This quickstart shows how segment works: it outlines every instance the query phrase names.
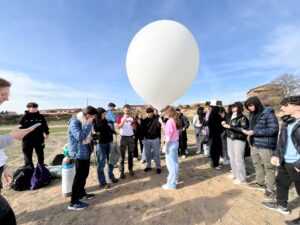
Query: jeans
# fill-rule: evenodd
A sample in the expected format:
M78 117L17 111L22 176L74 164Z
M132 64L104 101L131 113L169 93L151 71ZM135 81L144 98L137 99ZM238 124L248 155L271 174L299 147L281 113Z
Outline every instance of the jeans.
M176 189L176 181L178 181L179 175L179 169L178 154L178 150L179 142L177 141L172 141L167 144L166 155L166 162L167 168L169 173L167 179L167 185L169 188L173 188Z
M98 179L100 184L100 186L104 187L107 184L104 172L104 169L105 165L107 166L108 174L110 180L112 181L116 180L115 179L113 172L113 166L109 164L110 145L110 143L105 143L107 144L97 144L96 146L97 164Z
M86 160L76 159L75 162L76 171L72 187L71 204L74 204L86 194L85 188L86 180L89 174L90 160L91 159Z
M276 200L279 205L285 207L287 207L289 189L292 183L294 183L297 193L300 197L300 173L298 173L295 169L293 164L291 163L284 163L284 164L278 167L278 173L276 177L276 184L277 188L276 193Z
M225 160L229 160L228 150L227 139L226 131L223 131L222 135L221 133L222 147L222 156L224 160L225 162Z
M230 139L232 138L227 138L228 152L230 159L230 163L232 171L232 173L236 178L238 180L242 182L246 181L246 173L244 156L245 152L245 147L246 143L245 141Z
M212 140L210 137L205 145L204 143L204 152L205 156L210 156L210 152L212 141Z
M156 168L161 168L160 155L160 142L159 138L155 138L157 139L145 139L144 142L144 147L143 151L145 152L146 160L147 164L146 165L147 168L151 168L151 163L152 155L153 155L156 166ZM153 150L153 154L152 152Z
M269 149L257 148L259 147L252 146L251 149L251 155L253 163L255 167L256 175L256 183L260 184L261 185L266 185L266 189L270 191L274 191L275 189L275 166L270 163L271 159L273 155L273 150Z
M133 136L122 136L121 138L120 145L121 155L119 169L121 173L124 173L124 165L126 150L128 147L128 170L131 171L133 170L133 160L134 144L134 140Z

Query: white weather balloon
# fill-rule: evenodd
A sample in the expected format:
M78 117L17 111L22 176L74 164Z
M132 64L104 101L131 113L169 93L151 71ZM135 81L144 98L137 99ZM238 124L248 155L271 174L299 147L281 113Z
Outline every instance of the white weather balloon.
M155 107L160 110L173 102L187 91L195 78L199 67L199 50L195 39L190 31L184 26L177 22L169 20L160 20L149 24L142 28L134 37L129 46L126 59L126 67L129 80L134 89L141 98Z

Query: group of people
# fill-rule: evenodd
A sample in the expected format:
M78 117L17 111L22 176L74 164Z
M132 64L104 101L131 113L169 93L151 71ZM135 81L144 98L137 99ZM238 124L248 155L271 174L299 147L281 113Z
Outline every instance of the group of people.
M195 133L197 145L197 154L203 150L205 155L211 157L211 166L218 170L222 168L220 164L220 158L222 155L224 165L230 162L231 174L227 177L234 179L234 183L238 185L247 183L246 176L245 156L250 156L250 151L256 174L255 182L248 184L249 188L264 190L264 198L263 206L269 209L285 214L290 213L287 207L288 201L288 191L293 182L299 196L300 193L300 96L293 96L285 97L280 103L283 115L281 129L279 133L279 124L274 109L268 107L264 107L258 97L254 96L246 100L244 104L240 102L236 102L229 106L227 112L223 107L215 106L210 106L207 113L204 112L204 108L199 107L196 114L193 118L193 125L195 128ZM244 106L249 112L249 117L243 114ZM300 223L300 217L294 221L295 225Z
M236 102L229 106L227 112L223 107L215 106L210 106L207 112L200 106L192 120L195 131L197 146L196 154L200 154L202 150L206 156L211 158L211 166L218 170L223 169L219 159L222 155L224 165L230 164L231 172L229 176L237 185L246 184L246 177L245 156L249 156L249 149L251 149L251 155L256 174L255 182L247 185L252 188L264 190L264 207L277 211L283 214L288 214L288 193L292 182L300 196L300 96L291 96L283 99L280 104L283 115L281 128L279 133L279 124L274 109L264 106L257 97L252 97L246 100L244 104L240 102ZM89 106L69 120L68 133L68 151L70 158L74 161L76 170L72 188L71 202L68 207L69 210L79 210L84 209L89 205L82 200L88 200L94 198L95 194L88 194L85 189L86 180L89 174L91 152L95 149L97 158L97 167L99 186L106 189L110 187L109 183L115 183L119 181L115 176L113 171L115 166L111 159L117 158L121 179L126 179L125 166L125 157L127 151L128 159L128 176L134 176L133 164L138 158L138 145L142 154L142 161L146 162L144 173L152 170L152 161L154 160L156 173L161 175L161 153L165 152L168 175L166 183L161 186L165 190L175 190L177 186L179 177L179 164L178 157L180 153L184 159L187 154L187 130L189 126L189 121L180 110L169 106L164 111L166 116L161 116L156 110L150 107L146 109L146 118L140 112L135 116L131 115L131 105L124 105L122 115L118 116L114 113L115 103L110 103L107 109ZM6 166L7 157L2 149L12 144L12 139L22 139L22 147L25 165L33 166L32 157L35 148L39 164L44 164L44 140L49 134L49 130L46 120L38 111L38 105L32 102L27 104L27 110L20 122L21 127L13 129L9 134L0 136L0 176L4 175L5 180L9 183L13 179ZM0 195L0 217L1 225L10 220L10 224L15 224L15 216L7 201ZM11 83L0 78L0 104L8 100ZM119 152L111 150L115 140L113 136L117 134L115 127L117 127L120 137L119 143L120 151L118 156L113 156ZM249 111L249 116L244 115L244 107ZM42 124L35 129L31 126L38 123ZM300 218L293 221L299 224ZM107 178L104 171L105 166L107 170ZM0 191L3 186L0 181Z

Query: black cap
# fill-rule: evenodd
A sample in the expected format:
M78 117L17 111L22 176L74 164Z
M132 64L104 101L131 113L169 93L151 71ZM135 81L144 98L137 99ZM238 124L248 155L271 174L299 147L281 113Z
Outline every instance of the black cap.
M115 107L117 106L113 103L111 101L108 105L108 107Z
M296 95L298 96L291 96L283 98L281 102L280 101L280 105L288 105L286 104L300 105L300 95Z
M38 104L34 102L29 102L26 107L28 108L32 108L30 107L34 108L38 108Z

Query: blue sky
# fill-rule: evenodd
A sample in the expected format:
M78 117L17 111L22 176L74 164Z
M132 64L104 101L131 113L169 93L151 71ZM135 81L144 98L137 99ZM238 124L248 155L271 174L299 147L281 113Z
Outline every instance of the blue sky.
M52 108L85 107L87 97L91 105L104 107L111 101L122 107L125 101L132 104L145 104L135 93L128 80L125 65L127 49L133 37L142 27L155 20L168 19L178 21L190 29L197 41L201 56L200 68L196 79L191 87L176 103L192 103L219 98L226 103L246 99L246 93L250 88L264 84L284 73L300 74L300 0L244 0L212 0L208 1L186 0L158 0L154 1L144 0L95 1L73 0L32 0L22 1L12 0L6 1L0 0L0 75L13 83L10 102L1 105L1 110L24 111L27 101L38 101L41 109Z

